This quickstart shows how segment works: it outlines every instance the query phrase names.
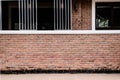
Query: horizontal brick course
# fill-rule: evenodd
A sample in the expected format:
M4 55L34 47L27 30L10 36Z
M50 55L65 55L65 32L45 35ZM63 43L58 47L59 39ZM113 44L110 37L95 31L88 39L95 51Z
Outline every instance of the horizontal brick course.
M94 35L90 34L90 35L85 34L77 35L44 35L40 34L42 35L0 35L0 70L24 70L39 69L44 69L63 70L67 70L72 69L70 70L83 69L93 69L91 70L98 69L103 69L120 70L120 35L118 34L109 34L104 35L100 34Z

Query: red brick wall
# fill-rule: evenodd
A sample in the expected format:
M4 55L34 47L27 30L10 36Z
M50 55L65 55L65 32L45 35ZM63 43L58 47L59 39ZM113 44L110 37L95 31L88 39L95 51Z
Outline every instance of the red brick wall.
M92 0L73 0L72 11L72 29L75 30L91 30L92 28L92 23L91 25L92 21L92 17L91 19L92 15ZM78 6L78 10L76 11L74 8L75 4L79 5Z
M66 69L64 70L73 69L71 70L78 69L103 69L120 70L120 36L119 34L93 35L89 35L85 34L87 35L0 35L0 70L19 70L28 69L26 70L35 69L52 69L59 70Z

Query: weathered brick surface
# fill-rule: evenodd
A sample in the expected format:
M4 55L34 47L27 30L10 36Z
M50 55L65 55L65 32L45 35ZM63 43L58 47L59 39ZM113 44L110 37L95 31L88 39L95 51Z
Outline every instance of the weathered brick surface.
M92 0L73 0L72 11L72 29L75 30L90 30L92 29L91 25L92 26L91 22L92 24ZM77 4L78 8L78 9L76 12L74 8L75 4Z
M78 69L103 69L120 70L120 36L119 34L93 35L50 35L44 35L40 34L42 35L0 35L0 70L19 70L28 69L26 70L35 69L50 69L59 70L66 69L64 70L73 69L71 70Z

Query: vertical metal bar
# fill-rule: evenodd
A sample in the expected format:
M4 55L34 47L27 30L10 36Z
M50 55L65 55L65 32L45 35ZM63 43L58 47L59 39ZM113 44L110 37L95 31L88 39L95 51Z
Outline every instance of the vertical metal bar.
M29 0L27 0L27 31L29 28Z
M70 5L69 0L68 1L68 30L69 28L69 15L70 17L69 12L70 12L69 9L70 11L69 6Z
M65 26L64 24L65 30L67 29L66 26L67 28L66 22L67 24L66 20L67 22L67 15L66 10L67 12L66 5L66 0L65 1L65 9L64 7L65 11L64 9L65 13Z
M57 15L56 13L57 17L56 15L57 21L56 25L57 23L57 31L59 28L59 16L58 18L59 14L58 16L59 8L59 3L58 5L59 1L57 0L56 1L56 9Z
M38 25L37 18L37 0L36 1L36 28L35 28L37 31L37 23Z
M61 30L61 0L59 0L59 14L60 18L59 16L60 25L59 23L60 27L59 29Z
M23 6L24 2L25 1L21 0L22 2L21 1L22 11L22 28L21 28L23 31L24 27L24 7Z
M26 0L24 0L24 21L25 19L24 26L25 31L27 29L26 26Z
M70 0L71 4L70 2L70 25L71 23L70 27L71 31L72 29L72 0Z
M30 30L32 30L32 4L31 0L30 1Z
M61 20L62 24L62 31L64 28L64 24L63 20L64 16L63 17L64 8L64 4L63 0L62 0L61 5L62 17L61 15L62 18L62 22Z
M21 0L18 1L19 9L19 30L21 30Z
M34 27L35 23L35 19L34 21L35 16L34 18L35 14L34 15L35 11L34 8L35 4L35 0L33 0L33 8L32 6L33 10L33 29L35 29L35 25Z
M60 29L60 6L59 5L60 5L59 1L61 0L58 0L58 30Z
M66 28L68 31L68 0L66 0L66 16L67 14L66 19Z
M56 25L55 21L56 23L55 19L56 21L56 15L55 17L56 13L55 15L56 7L56 0L54 0L54 30L56 29Z

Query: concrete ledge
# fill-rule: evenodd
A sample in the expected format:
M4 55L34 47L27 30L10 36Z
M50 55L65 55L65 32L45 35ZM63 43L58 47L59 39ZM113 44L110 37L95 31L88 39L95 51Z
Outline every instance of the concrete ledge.
M44 31L30 30L24 30L20 31L0 31L0 34L120 34L120 30L48 30Z

